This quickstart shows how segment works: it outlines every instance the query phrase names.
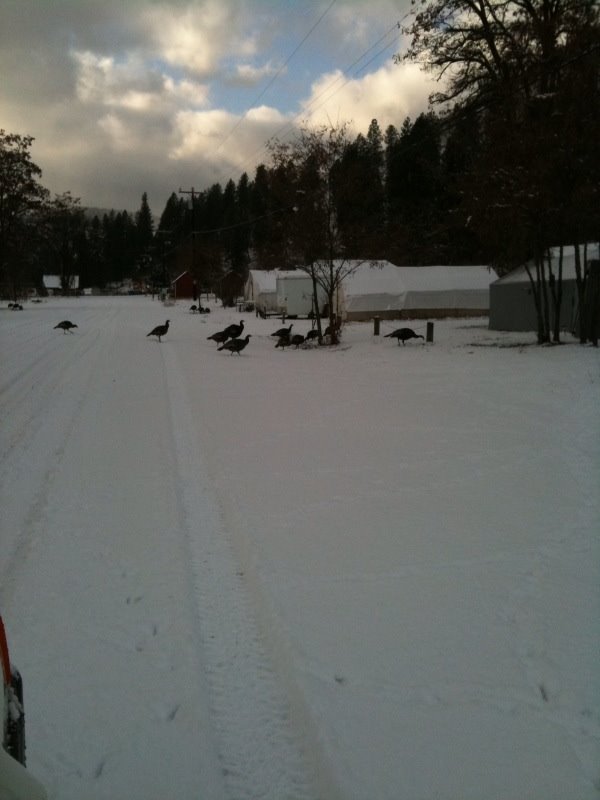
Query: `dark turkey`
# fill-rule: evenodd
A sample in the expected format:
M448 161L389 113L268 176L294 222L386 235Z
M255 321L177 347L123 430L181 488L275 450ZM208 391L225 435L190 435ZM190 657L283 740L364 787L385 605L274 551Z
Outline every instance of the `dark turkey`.
M287 348L291 344L289 335L281 335L278 339L277 343L275 346L276 350L278 348L285 349L286 346Z
M237 338L231 339L223 343L218 349L220 351L225 349L230 351L230 355L237 353L239 356L241 352L247 345L251 337L248 333L244 339Z
M152 336L156 336L159 342L161 341L161 337L166 335L167 331L168 331L169 327L170 320L167 320L164 325L160 325L156 327L151 331L147 335L147 337Z
M63 320L56 325L53 329L62 329L63 333L70 332L72 333L72 328L79 327L73 323L68 320Z
M424 339L422 335L417 334L414 330L405 327L396 330L390 333L385 335L385 338L396 338L399 345L402 341L403 346L407 340L419 338Z
M270 335L273 337L291 337L291 330L293 326L293 323L286 328L281 328Z
M211 335L207 337L208 340L212 340L219 344L221 344L226 341L229 337L227 330L222 330Z
M226 338L235 339L239 338L243 332L244 326L244 320L241 320L239 324L233 324L227 327L223 332L227 334Z

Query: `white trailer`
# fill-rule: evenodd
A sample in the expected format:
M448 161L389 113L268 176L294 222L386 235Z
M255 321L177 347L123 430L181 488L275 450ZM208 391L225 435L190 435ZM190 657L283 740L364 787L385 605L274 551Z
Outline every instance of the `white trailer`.
M313 285L311 277L302 270L281 272L277 276L277 302L279 313L284 314L288 317L308 317L314 312L313 293ZM323 306L323 291L318 291L319 306Z

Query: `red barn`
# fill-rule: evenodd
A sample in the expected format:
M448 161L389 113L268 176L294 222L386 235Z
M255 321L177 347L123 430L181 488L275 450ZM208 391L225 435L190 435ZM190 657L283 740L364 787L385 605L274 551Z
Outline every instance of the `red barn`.
M185 271L171 282L171 294L176 299L189 299L198 300L198 286L192 274L188 271Z

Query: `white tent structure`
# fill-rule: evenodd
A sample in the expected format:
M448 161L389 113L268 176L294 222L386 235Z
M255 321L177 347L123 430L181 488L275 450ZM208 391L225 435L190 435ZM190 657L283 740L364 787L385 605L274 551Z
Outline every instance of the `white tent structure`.
M269 271L263 270L250 270L244 289L244 297L245 301L253 304L258 313L264 316L277 313L277 285L276 280L277 272L273 270Z
M525 265L522 265L492 283L490 287L490 311L489 326L491 330L528 331L537 330L537 318L531 282ZM573 330L576 325L578 310L578 300L576 282L575 253L573 247L564 247L563 251L562 274L562 297L560 327L564 330ZM584 255L582 247L581 257L582 269L585 269L584 261L587 256L587 262L600 258L599 244L589 244ZM559 248L552 248L550 257L553 275L557 276L559 268ZM529 263L530 270L535 276L535 265Z
M452 317L488 315L489 311L489 289L491 282L497 278L495 271L486 265L460 266L400 267L402 280L406 287L406 293L403 314L408 317Z
M338 312L345 320L364 320L377 316L383 319L415 318L488 315L489 310L489 285L497 277L495 272L487 266L442 266L398 267L386 261L374 262L369 261L358 265L354 271L344 279L338 303Z
M405 302L406 290L401 278L400 268L387 261L367 262L350 262L343 267L350 273L343 280L341 290L338 297L338 314L345 320L369 319L376 315L382 318L398 318Z

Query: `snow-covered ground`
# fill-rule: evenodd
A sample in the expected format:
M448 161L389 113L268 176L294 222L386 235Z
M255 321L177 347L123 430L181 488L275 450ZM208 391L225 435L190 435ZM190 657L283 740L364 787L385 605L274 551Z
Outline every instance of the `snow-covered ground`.
M51 800L586 800L600 797L600 425L600 353L570 340L562 347L538 348L533 334L492 334L483 319L436 321L433 345L374 337L371 323L347 325L339 349L276 350L270 334L282 323L216 307L207 316L190 315L186 301L168 307L144 297L55 299L16 312L0 309L1 518L0 603L13 653L25 680L30 770L47 786ZM241 356L220 352L207 335L242 317L252 338ZM168 317L172 327L161 344L145 334ZM79 325L71 336L53 328L64 317ZM308 322L297 320L293 331L307 331Z

